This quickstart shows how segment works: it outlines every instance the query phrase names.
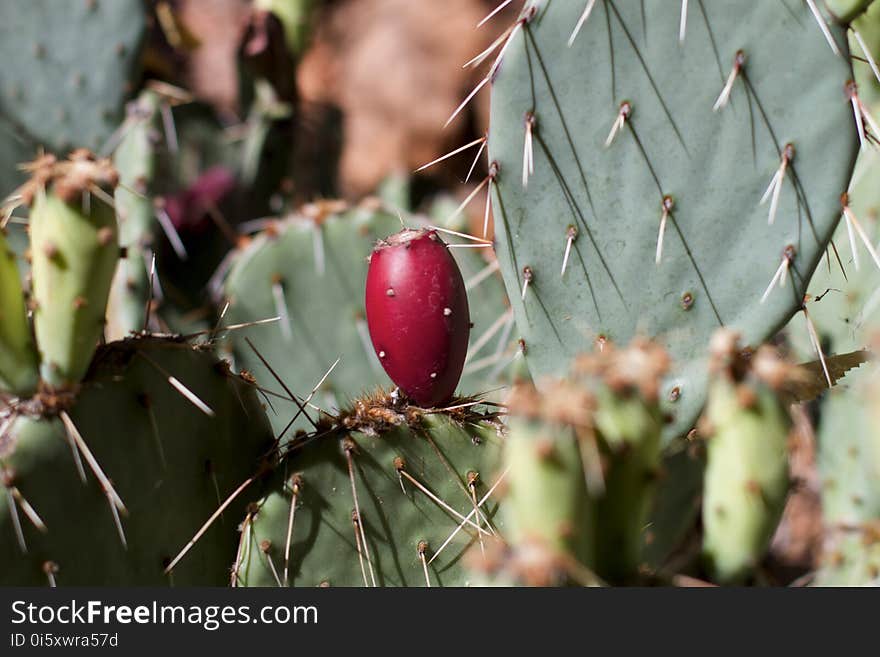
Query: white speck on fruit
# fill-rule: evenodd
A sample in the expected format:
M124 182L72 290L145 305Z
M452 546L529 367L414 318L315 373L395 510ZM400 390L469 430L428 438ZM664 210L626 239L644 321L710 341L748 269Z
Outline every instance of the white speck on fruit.
M437 373L431 373L430 376L430 378L435 379L437 377Z
M452 310L450 308L446 307L443 310L444 317L445 316L449 316L452 314Z
M391 297L395 296L395 292L394 292L393 288L388 288L386 292L387 297Z
M384 351L380 351L378 355L379 355L379 358L385 358L386 354Z

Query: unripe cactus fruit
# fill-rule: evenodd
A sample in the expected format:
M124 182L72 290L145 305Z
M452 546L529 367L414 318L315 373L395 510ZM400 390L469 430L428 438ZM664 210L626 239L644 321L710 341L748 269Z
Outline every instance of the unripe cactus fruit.
M458 266L444 243L435 231L406 229L378 243L372 254L366 284L365 304L368 326L374 348L387 374L404 393L421 406L429 407L444 403L452 397L461 375L467 351L470 323L466 288Z

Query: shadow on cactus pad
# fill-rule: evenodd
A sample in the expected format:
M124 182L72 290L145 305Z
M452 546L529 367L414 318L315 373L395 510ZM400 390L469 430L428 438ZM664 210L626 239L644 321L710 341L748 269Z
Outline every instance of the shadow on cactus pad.
M0 509L0 580L5 585L223 585L234 554L237 521L244 509L244 501L228 509L227 515L202 538L199 553L166 578L164 567L199 524L240 481L252 472L271 444L271 431L253 389L210 353L179 340L145 337L102 346L78 392L63 394L44 389L32 399L15 401L3 410L0 462L7 501Z

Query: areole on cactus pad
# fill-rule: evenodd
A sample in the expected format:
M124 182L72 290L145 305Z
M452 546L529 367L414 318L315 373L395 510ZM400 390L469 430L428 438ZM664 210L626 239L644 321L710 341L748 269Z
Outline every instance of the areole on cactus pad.
M841 212L840 197L847 189L859 143L854 111L860 125L869 122L853 79L843 26L823 18L820 26L805 3L755 2L694 3L684 21L678 3L534 1L527 2L488 78L493 95L489 149L497 252L533 376L564 373L571 358L602 338L623 344L639 334L658 338L676 363L661 392L666 407L676 418L666 437L688 432L705 400L706 348L712 331L725 324L742 333L745 345L761 344L801 308L807 280L825 253Z

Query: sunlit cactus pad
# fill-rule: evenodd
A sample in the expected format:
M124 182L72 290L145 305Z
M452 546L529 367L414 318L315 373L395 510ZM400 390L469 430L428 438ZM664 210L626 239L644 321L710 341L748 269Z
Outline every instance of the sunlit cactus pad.
M835 229L859 144L849 81L853 78L843 27L826 27L840 54L833 51L805 2L693 2L683 22L679 3L599 2L528 2L492 80L490 159L499 165L493 185L499 259L534 376L564 372L570 358L602 337L622 344L639 333L659 338L676 362L662 393L677 418L668 435L689 431L705 398L705 352L709 334L722 324L736 328L753 347L769 337L800 309L805 288ZM786 288L776 285L761 304L761 298L791 248ZM772 225L773 189L762 205L761 200L784 161ZM575 236L565 274L560 275L567 241ZM593 9L573 37L579 19L590 4Z
M492 489L498 478L498 450L501 440L496 432L494 413L468 406L433 415L402 404L382 393L358 400L332 423L335 428L319 431L289 456L275 478L272 492L252 507L244 520L232 585L261 586L463 586L470 580L462 557L469 547L479 551L480 535L485 543L494 538L498 493ZM480 519L473 514L475 503L480 505ZM455 532L465 517L470 522ZM296 507L291 519L291 503Z

